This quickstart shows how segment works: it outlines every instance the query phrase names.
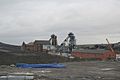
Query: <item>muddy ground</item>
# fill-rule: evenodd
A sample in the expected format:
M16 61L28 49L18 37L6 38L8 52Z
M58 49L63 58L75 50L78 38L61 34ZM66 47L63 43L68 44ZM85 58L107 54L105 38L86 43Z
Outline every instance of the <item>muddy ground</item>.
M46 68L48 69L40 68L36 68L38 69L33 68L25 69L13 67L7 66L3 66L3 64L0 68L0 74L12 73L17 72L21 73L25 72L26 74L26 72L33 73L36 75L36 80L120 80L120 62L112 61L83 61L85 62L81 61L83 62L72 62L62 63L65 64L66 68Z

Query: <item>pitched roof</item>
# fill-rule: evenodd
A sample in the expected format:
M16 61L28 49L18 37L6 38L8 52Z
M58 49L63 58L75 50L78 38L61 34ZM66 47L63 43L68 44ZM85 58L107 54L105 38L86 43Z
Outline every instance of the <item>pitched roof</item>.
M50 41L48 40L35 40L34 43L35 44L48 45L50 45Z
M29 42L28 45L33 45L34 43L33 42Z

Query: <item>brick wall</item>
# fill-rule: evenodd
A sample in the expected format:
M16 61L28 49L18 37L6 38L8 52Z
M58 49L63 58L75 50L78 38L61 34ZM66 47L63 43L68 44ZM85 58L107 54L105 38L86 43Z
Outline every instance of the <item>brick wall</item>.
M82 59L88 59L92 58L101 60L105 60L111 58L115 58L115 53L114 55L111 51L107 51L103 53L81 53L80 51L78 52L72 52L72 56L81 58Z

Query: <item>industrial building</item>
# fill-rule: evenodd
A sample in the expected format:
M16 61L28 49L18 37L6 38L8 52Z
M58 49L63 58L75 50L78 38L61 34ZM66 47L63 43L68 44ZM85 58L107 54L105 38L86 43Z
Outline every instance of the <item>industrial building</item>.
M72 56L82 59L91 59L102 60L115 59L116 58L116 54L115 54L111 51L110 50L98 49L85 49L81 50L75 50L72 52Z
M21 47L21 50L27 52L41 52L54 51L62 53L71 53L72 51L73 48L74 50L76 43L75 37L73 33L69 33L68 35L63 42L59 45L57 43L57 36L53 34L51 36L49 40L36 40L33 42L31 42L27 44L24 42L23 43Z
M109 46L106 44L97 44L93 45L95 44L87 45L76 45L76 41L75 37L73 33L69 33L68 35L60 45L57 44L57 36L53 34L51 36L49 40L36 40L33 42L31 42L27 44L24 41L21 47L22 51L29 52L47 52L51 54L56 55L59 53L63 56L63 54L67 54L68 56L66 57L71 57L69 56L76 57L82 59L95 59L100 60L115 59L116 57L116 52L115 54L110 44ZM119 46L117 43L116 46Z
M46 52L50 50L54 50L55 48L56 45L57 47L57 36L55 36L54 34L50 36L52 37L48 40L36 40L33 42L31 42L27 44L24 42L23 43L21 47L21 50L25 52Z

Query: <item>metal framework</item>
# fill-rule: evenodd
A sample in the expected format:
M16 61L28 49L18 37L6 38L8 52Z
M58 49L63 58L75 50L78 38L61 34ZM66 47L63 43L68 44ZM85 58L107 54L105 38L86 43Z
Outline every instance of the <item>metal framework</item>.
M59 52L64 53L71 53L73 49L74 49L76 44L76 40L74 34L71 32L70 32L63 42L61 44L59 48L58 49Z

